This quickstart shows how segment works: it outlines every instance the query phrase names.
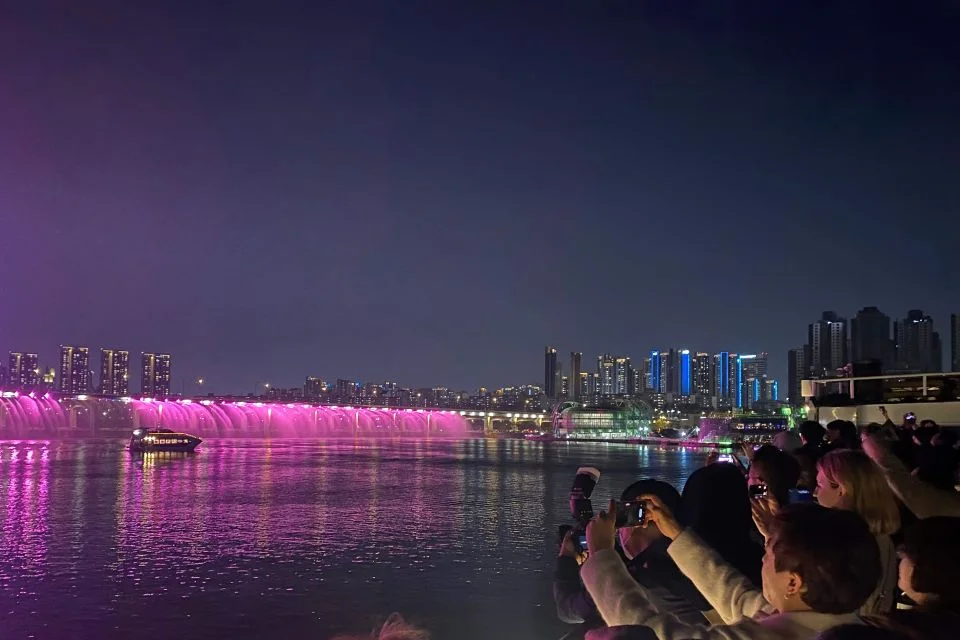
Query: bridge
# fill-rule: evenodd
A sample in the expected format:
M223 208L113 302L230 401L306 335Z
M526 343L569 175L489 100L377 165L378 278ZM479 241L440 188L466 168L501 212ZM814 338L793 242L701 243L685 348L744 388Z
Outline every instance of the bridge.
M0 393L0 439L44 437L126 437L136 428L165 428L192 433L204 437L303 437L369 435L452 435L484 432L550 429L551 417L548 413L401 407L354 406L209 397L163 399L124 397L119 398L88 395L56 395L48 393L8 391Z

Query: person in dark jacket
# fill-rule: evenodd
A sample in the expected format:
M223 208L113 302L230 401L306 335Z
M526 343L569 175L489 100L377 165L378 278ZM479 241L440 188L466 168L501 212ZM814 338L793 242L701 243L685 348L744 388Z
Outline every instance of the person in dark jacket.
M707 623L702 613L711 608L690 581L682 573L666 552L669 542L655 525L622 528L617 532L628 570L635 580L649 591L659 610L672 613L689 623ZM563 541L555 570L553 588L558 617L564 622L582 625L578 631L582 633L604 624L591 598L580 580L578 551L574 544L572 534L568 534ZM651 493L680 511L680 494L668 483L652 479L646 479L634 483L622 492L621 501L625 502Z
M682 494L682 513L687 525L706 543L719 553L721 557L759 587L763 552L762 546L752 539L753 525L746 481L739 469L733 463L716 463L695 471L688 479Z

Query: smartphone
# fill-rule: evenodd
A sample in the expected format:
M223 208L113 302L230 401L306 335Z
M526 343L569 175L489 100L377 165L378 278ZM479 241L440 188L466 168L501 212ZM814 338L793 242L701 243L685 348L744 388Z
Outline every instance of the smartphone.
M766 496L768 492L768 488L766 484L760 484L756 485L752 485L748 487L748 493L751 499L758 499Z
M814 502L814 497L812 492L806 489L798 489L794 488L789 490L789 503L795 503Z
M732 454L727 453L723 453L718 455L717 462L734 463L734 459Z
M635 500L624 502L617 502L617 510L616 527L618 528L638 526L642 524L645 514L645 502L641 500Z
M586 534L585 533L578 536L578 542L581 550L586 551L588 550L588 546Z

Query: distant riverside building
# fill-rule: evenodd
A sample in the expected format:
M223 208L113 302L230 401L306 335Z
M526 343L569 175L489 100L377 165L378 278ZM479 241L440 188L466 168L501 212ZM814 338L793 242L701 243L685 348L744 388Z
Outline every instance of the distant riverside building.
M713 394L712 371L712 359L709 353L697 352L693 359L693 392L701 398L710 398Z
M679 377L678 389L681 396L688 397L691 395L692 383L692 367L690 351L686 349L681 349L679 353L680 366L678 367Z
M89 351L88 347L69 345L60 345L59 377L59 392L70 394L84 394L91 392L90 383L91 379L89 365Z
M719 406L732 406L736 397L738 385L737 378L737 367L738 355L723 351L714 355L713 362L715 393Z
M809 364L812 376L819 377L833 374L848 363L847 344L848 340L846 320L830 310L822 314L821 319L808 327L808 342Z
M651 392L658 394L666 393L666 387L663 355L660 350L654 350L650 352L649 365L649 388Z
M40 382L40 370L38 362L38 357L36 353L18 352L9 352L7 375L7 384L12 387L26 388L30 388L38 386Z
M960 314L951 314L951 372L960 372Z
M170 384L171 358L170 354L154 353L141 353L141 395L149 397L167 397L170 393Z
M544 394L549 398L556 398L558 392L559 372L557 355L558 356L557 348L549 345L545 350L544 381Z
M939 336L934 329L933 319L919 310L910 310L905 318L897 321L895 327L895 336L897 360L897 368L902 371L915 372L937 372L942 370L942 354Z
M570 356L571 364L571 368L569 376L570 383L572 387L572 391L571 395L574 400L579 401L584 397L581 381L582 367L582 352L571 352Z
M303 392L304 398L311 400L319 400L324 398L328 388L327 382L317 377L306 377Z
M634 391L632 381L632 372L631 359L627 357L616 357L614 360L613 385L613 396L626 396L633 395Z
M100 394L107 396L129 396L129 352L125 350L102 348L101 353L101 366L100 377L101 387Z
M850 322L850 332L851 358L853 362L877 361L881 363L881 369L887 369L894 365L894 351L891 339L891 319L876 307L864 307Z
M806 348L796 348L788 351L787 359L788 365L788 389L787 391L790 403L794 405L798 405L802 404L801 390L801 381L809 377L809 369L807 365L806 352Z

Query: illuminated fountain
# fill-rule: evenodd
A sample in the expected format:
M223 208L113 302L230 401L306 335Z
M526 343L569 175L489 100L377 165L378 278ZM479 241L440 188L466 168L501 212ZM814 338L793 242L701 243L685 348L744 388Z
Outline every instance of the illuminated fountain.
M7 393L0 394L0 439L60 436L128 435L135 428L166 428L205 437L294 437L299 438L353 436L463 436L470 430L467 420L458 411L337 406L320 406L301 403L279 404L253 401L173 400L118 398L100 398L77 396L58 400L46 395Z

